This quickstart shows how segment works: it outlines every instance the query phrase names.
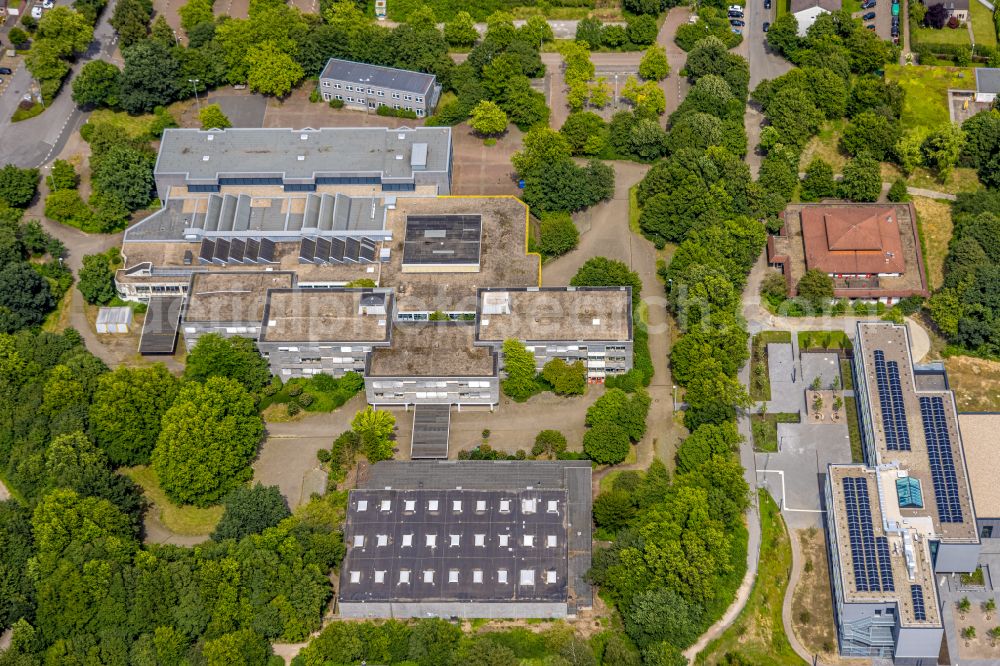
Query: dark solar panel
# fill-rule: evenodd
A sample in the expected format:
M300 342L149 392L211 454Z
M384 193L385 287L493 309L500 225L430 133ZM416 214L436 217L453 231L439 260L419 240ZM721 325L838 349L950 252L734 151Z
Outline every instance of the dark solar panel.
M345 241L341 238L331 238L330 241L331 245L330 254L330 261L341 263L344 260L345 248Z
M317 260L325 263L329 261L331 249L331 243L329 239L325 238L318 238L316 242L316 250Z
M914 614L914 619L917 621L926 621L926 611L923 593L921 585L911 585L911 596L913 604Z
M433 216L407 216L403 256L403 263L414 264L463 264L476 263L479 259L481 234L481 215L437 215Z
M314 261L317 244L315 240L308 238L302 238L300 242L300 251L299 258L300 262L312 263Z
M361 244L361 245L359 258L363 261L370 262L374 262L375 258L375 248L364 243Z
M228 239L220 238L216 240L216 246L213 261L216 263L226 264L229 260L230 243Z
M207 238L202 240L199 256L199 261L206 264L211 263L215 249L215 242L212 240Z
M899 371L897 362L893 361L886 362L883 350L874 350L874 363L878 395L887 450L894 451L910 451L911 447Z
M942 397L921 397L919 401L932 477L939 519L943 523L963 523L963 515L958 488L958 483L952 446Z
M244 258L244 262L257 262L260 249L260 240L251 238L246 241L246 248Z
M272 240L265 238L260 240L260 249L258 258L259 262L274 263L274 257L275 245Z
M231 241L230 246L229 258L230 262L242 263L245 251L245 240L237 238Z
M360 250L360 243L358 239L354 238L346 238L345 244L344 259L356 262L359 260Z
M855 586L858 592L894 591L894 583L889 555L888 543L885 537L874 537L873 521L867 481L862 477L843 477L842 482L844 493L849 540L852 556L852 563L855 579Z

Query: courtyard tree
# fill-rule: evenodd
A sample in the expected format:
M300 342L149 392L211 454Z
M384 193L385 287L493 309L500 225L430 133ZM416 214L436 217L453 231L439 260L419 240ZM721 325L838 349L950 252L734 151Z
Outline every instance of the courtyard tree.
M391 436L395 428L395 418L389 411L376 409L369 405L364 410L357 412L352 421L352 430L358 435L362 449L371 464L392 458L393 453Z
M560 256L576 248L579 241L579 232L569 213L561 212L546 213L541 217L540 232L538 247L543 254L550 257Z
M627 457L630 447L629 435L621 426L610 422L601 422L588 430L585 434L583 440L584 451L591 460L600 464L616 464L622 462Z
M797 289L798 296L806 300L817 310L821 311L833 299L833 280L827 273L817 269L812 269L805 272L798 282Z
M107 255L103 253L83 256L83 264L78 275L78 288L87 303L100 305L105 305L113 300L116 295L114 284L114 273L111 268Z
M643 79L660 81L668 76L670 69L664 48L656 45L651 45L645 52L640 62L639 73Z
M516 401L523 401L538 392L539 388L536 378L536 367L533 354L528 352L524 344L514 339L509 339L504 341L502 349L503 359L503 365L506 376L500 384L504 394Z
M222 112L221 107L217 104L210 104L202 107L198 113L200 123L202 130L217 129L224 129L232 127L232 124L228 117Z
M560 358L556 358L547 362L543 368L542 373L542 378L553 387L553 392L559 395L582 395L586 388L586 381L587 371L581 360L570 364Z
M254 341L248 338L237 336L226 338L214 333L200 336L188 356L184 374L185 380L204 381L212 377L225 377L239 382L249 391L257 391L272 381L268 363L260 354Z
M19 168L12 164L8 164L0 170L0 201L14 208L25 208L30 204L36 193L39 174L38 169L28 168Z
M214 375L203 382L191 381L182 386L172 406L164 413L161 430L152 454L152 465L167 496L176 503L203 506L216 503L234 488L248 481L252 476L251 464L263 434L263 424L252 396L235 380Z
M479 36L472 17L467 11L459 11L451 21L445 23L444 30L444 36L449 45L463 47L470 47L475 44Z
M289 94L294 86L303 78L304 72L301 66L286 52L278 47L274 41L266 41L251 48L246 57L247 67L247 83L252 90L276 97L283 97Z
M559 431L550 429L546 429L539 432L535 439L534 445L532 449L532 455L537 456L549 456L554 458L560 453L565 452L567 445L567 441L564 435Z
M73 78L72 93L72 100L81 107L100 107L104 106L113 107L118 105L121 82L121 72L117 66L112 63L101 60L94 60L85 64L77 77Z
M508 120L507 115L495 102L488 100L481 100L472 111L470 118L470 127L481 136L496 136L502 134L506 131Z
M882 190L882 185L880 164L873 158L863 155L847 162L843 170L843 177L840 184L840 195L854 202L873 202L878 200Z

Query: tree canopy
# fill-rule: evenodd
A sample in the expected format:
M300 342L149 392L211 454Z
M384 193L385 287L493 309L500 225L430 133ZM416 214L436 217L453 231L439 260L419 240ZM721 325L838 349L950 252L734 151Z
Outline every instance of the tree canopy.
M214 333L200 336L188 355L184 375L187 380L204 381L212 377L225 377L239 382L249 391L257 391L270 382L271 376L267 361L262 357L254 341L248 338L236 336L226 338Z

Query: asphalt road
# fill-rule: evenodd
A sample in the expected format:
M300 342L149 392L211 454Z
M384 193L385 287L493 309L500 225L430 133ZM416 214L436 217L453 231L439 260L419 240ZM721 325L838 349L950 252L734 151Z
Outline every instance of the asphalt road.
M736 51L749 60L750 68L750 88L751 92L762 80L777 78L792 68L792 64L777 54L771 52L766 43L766 35L763 31L763 25L765 21L773 23L775 18L775 5L779 0L772 0L772 9L764 9L763 0L748 0L745 10L747 24L744 29L744 40Z
M11 84L0 98L0 164L14 164L20 167L38 167L46 163L59 153L71 135L85 120L87 114L79 110L71 98L72 80L86 63L95 59L110 60L116 46L117 37L108 22L113 13L116 0L111 0L103 12L94 32L94 40L87 52L77 59L59 95L40 116L13 124L10 118L21 98L31 87L31 76L22 64L13 75Z

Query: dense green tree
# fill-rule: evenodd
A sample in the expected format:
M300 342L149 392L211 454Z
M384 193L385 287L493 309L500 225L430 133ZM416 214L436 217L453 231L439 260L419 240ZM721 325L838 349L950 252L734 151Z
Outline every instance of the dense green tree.
M36 41L44 41L54 45L60 56L65 58L84 52L93 40L93 25L79 12L64 6L57 6L45 13L39 21L35 37Z
M610 388L595 403L588 408L586 416L586 425L591 426L606 422L616 424L624 430L631 440L640 441L646 432L646 419L650 403L650 399L647 393L641 389L630 396L620 389Z
M75 189L79 183L79 177L72 163L61 159L57 159L53 163L47 182L50 188L54 190L65 189ZM58 257L58 253L52 255ZM37 227L40 232L41 227Z
M640 214L639 223L643 233L659 247L663 246L665 242L680 242L687 234L693 230L717 223L722 217L730 200L721 187L706 188L703 182L692 174L679 184L677 188L670 192L656 195L647 201Z
M598 256L588 259L578 270L570 282L570 286L627 286L631 288L633 307L638 304L642 287L642 283L638 273L631 271L623 262Z
M221 107L217 104L209 104L201 108L198 113L199 120L202 130L215 129L225 129L233 126L228 117L222 112Z
M8 38L13 46L17 49L21 48L30 41L30 36L23 30L19 27L14 26L8 31Z
M83 107L95 107L106 106L113 107L118 104L121 81L121 72L115 64L101 60L94 60L85 64L77 77L73 79L72 94L73 101Z
M601 117L594 112L571 112L558 132L565 137L573 154L597 155L607 142L608 129L607 125Z
M391 458L393 453L391 436L395 428L395 418L389 411L376 409L369 405L363 410L358 412L352 420L352 429L358 436L361 447L371 464Z
M700 112L694 112L683 115L672 127L666 139L666 145L669 152L673 153L683 149L693 149L704 152L709 146L719 146L723 144L725 131L722 120L712 114Z
M534 357L519 340L509 339L503 342L503 366L506 376L501 383L501 387L505 395L517 401L523 401L538 391L538 383L536 379L536 367Z
M178 98L180 91L179 73L180 63L168 47L151 40L145 40L123 50L124 66L121 77L119 103L124 110L132 114L149 112L158 106L166 106Z
M472 129L482 136L494 136L502 134L506 131L508 122L506 113L494 102L487 100L483 100L474 107L470 115L470 125Z
M0 597L4 600L0 607L0 627L6 629L10 627L20 618L32 616L34 605L34 591L31 578L28 573L29 560L34 554L32 529L30 519L30 512L16 500L8 499L0 503Z
M630 442L628 434L622 427L614 423L605 421L597 424L586 432L583 439L583 445L584 451L591 460L600 464L616 464L624 461L628 454L630 447Z
M531 87L531 83L527 76L515 76L510 82L505 93L498 102L503 110L507 113L508 118L523 131L527 131L534 127L547 124L550 112L545 102L545 96Z
M245 58L248 66L247 81L252 90L277 97L285 97L292 89L304 76L304 72L299 64L288 54L283 51L273 42L268 41L252 48Z
M89 415L92 436L97 446L104 450L114 465L127 466L148 463L159 434L163 415L173 402L178 390L178 381L161 363L148 367L140 368L118 367L113 372L104 374L100 377L92 399Z
M993 109L977 113L962 124L962 129L966 138L962 151L962 164L978 169L984 165L988 164L991 158L1000 151L1000 111Z
M885 161L892 153L901 135L899 124L883 115L874 113L870 111L864 111L853 118L841 137L841 148L850 155L857 156L866 153L871 157L879 161Z
M526 175L523 196L524 201L531 207L547 211L572 212L586 208L613 196L614 192L614 173L613 168L594 159L585 167L579 167L571 159L565 159Z
M550 166L555 163L562 161L571 156L570 144L562 134L546 127L536 127L529 131L523 139L523 149L514 153L510 159L518 174L525 175Z
M758 182L769 192L779 195L786 201L790 200L798 183L798 163L799 157L798 153L790 149L771 150L762 162L758 178ZM783 202L781 208L785 207Z
M593 508L594 520L598 527L614 532L627 526L636 513L636 507L628 493L621 491L601 492L594 501Z
M669 63L666 56L665 49L659 46L653 45L648 48L644 53L639 65L639 74L643 79L660 81L667 77L670 71Z
M820 157L814 157L806 168L804 177L801 185L800 196L803 201L814 201L837 196L837 185L835 181L832 167Z
M703 301L719 312L713 312L712 325L689 325L687 331L672 347L670 355L671 370L678 383L685 384L692 378L701 361L707 358L715 359L727 375L734 375L750 356L747 347L748 335L745 330L737 326L732 311L733 302L739 303L739 294L731 284L725 284L718 280L704 281L707 287L729 292L728 296L713 295ZM699 264L699 270L707 272L709 268ZM689 306L682 311L685 315L691 310Z
M285 500L277 486L264 486L258 483L251 487L242 486L234 489L222 500L225 510L221 519L212 535L213 540L235 539L239 540L248 535L261 533L266 529L275 526L291 514Z
M773 127L777 130L780 141L785 144L801 147L818 131L823 119L823 115L805 92L798 88L788 87L779 91L768 106L767 117Z
M153 11L152 2L148 0L119 0L116 4L110 23L115 29L118 34L121 48L127 48L146 38Z
M147 206L150 202L154 188L153 169L156 157L150 150L137 148L125 143L118 143L92 158L93 185L101 194L129 211L139 210Z
M586 388L587 369L580 360L570 364L560 358L555 358L546 363L542 371L542 376L553 388L553 392L559 395L582 395Z
M655 43L658 28L656 21L652 16L644 15L638 15L627 20L627 34L629 42L636 45L645 46Z
M164 491L172 501L203 506L217 502L231 490L252 477L250 465L263 434L263 425L251 395L235 380L213 375L203 383L192 381L182 386L174 403L164 414L161 431L152 455L152 463Z
M796 52L800 46L800 41L798 35L798 22L793 14L788 13L777 17L772 23L768 30L766 40L771 49L790 59L794 58Z
M26 262L11 262L0 266L0 332L9 333L25 328L41 324L44 320L47 313L52 310L55 304L48 282Z
M69 71L70 67L58 44L52 40L36 40L25 57L25 65L34 78L39 81L43 99L51 100L62 85L62 81Z
M86 301L92 304L105 305L115 298L114 275L106 254L86 255L83 259L83 265L79 272L78 288Z
M478 40L479 36L478 32L475 27L472 16L467 11L459 11L452 20L445 23L444 30L444 37L451 46L470 47Z
M587 17L578 21L575 36L576 42L582 42L593 48L600 46L602 42L602 32L603 24L598 18L592 17Z
M892 202L905 202L910 200L905 179L901 178L897 178L892 184L887 194L887 199Z
M843 169L843 175L840 185L841 196L855 202L873 202L878 200L882 189L881 170L878 162L870 157L863 155L848 162Z
M18 168L12 164L8 164L0 170L0 202L15 208L25 208L31 203L36 193L39 174L38 170L33 168Z
M566 213L548 213L542 216L540 227L540 236L538 244L539 250L546 256L559 256L575 249L579 241L579 232L570 215Z
M190 35L191 31L197 26L209 22L213 22L215 18L213 11L214 0L187 0L178 10L178 14L180 15L182 28Z
M863 75L857 77L852 85L847 108L847 114L853 117L864 111L869 110L879 113L887 113L897 118L901 115L905 95L905 91L894 81L886 81L881 77L873 75Z
M695 641L701 633L703 609L698 605L689 602L671 588L655 588L635 596L627 611L623 613L626 631L632 639L641 649L665 640L678 647L686 647Z
M924 163L943 181L947 180L952 170L956 165L962 152L965 141L965 133L956 125L950 123L941 126L931 132L926 138L921 147L924 158Z
M188 355L184 375L187 380L204 381L211 377L224 377L240 382L249 391L258 391L271 381L268 363L260 354L253 340L237 336L225 338L217 334L207 334L200 337Z
M689 472L698 468L716 455L725 456L736 450L743 439L732 422L726 422L719 424L705 424L700 426L689 435L681 444L677 452L677 469L679 473Z
M203 653L207 666L251 666L257 664L266 664L272 652L269 642L262 636L250 629L244 629L226 634L205 642Z
M817 269L807 270L800 279L797 286L798 296L808 301L815 308L821 311L833 299L833 282L829 275Z
M556 430L547 429L539 432L535 439L534 445L532 449L532 455L537 456L549 456L554 457L566 450L567 444L565 436L560 432Z

